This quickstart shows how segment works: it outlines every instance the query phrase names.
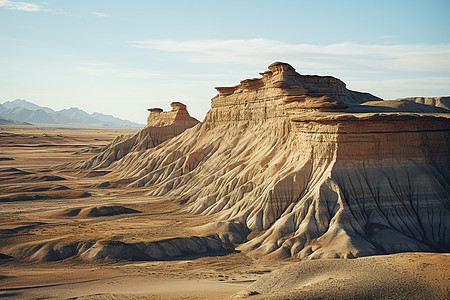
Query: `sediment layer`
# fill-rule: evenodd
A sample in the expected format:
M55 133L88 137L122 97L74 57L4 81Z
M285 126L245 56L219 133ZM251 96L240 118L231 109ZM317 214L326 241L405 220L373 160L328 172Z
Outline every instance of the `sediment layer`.
M316 258L355 257L376 254L409 251L450 251L450 245L450 164L450 119L448 114L433 114L405 112L384 113L376 112L355 113L351 111L364 102L382 100L372 95L348 90L343 82L333 77L300 75L287 63L273 63L261 78L244 80L238 86L217 88L219 94L211 100L211 108L202 123L168 140L164 144L142 152L130 152L114 164L114 170L121 172L120 179L132 188L155 186L152 196L165 195L184 204L188 212L200 214L216 214L218 220L240 223L260 235L240 245L240 249L250 254L280 257Z

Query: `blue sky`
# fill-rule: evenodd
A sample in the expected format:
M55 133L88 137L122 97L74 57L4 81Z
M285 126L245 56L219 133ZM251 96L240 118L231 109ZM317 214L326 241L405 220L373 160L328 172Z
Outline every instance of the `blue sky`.
M210 105L210 100L216 93L214 86L232 86L244 79L256 77L273 61L284 61L293 65L300 74L332 75L344 81L350 89L370 92L385 99L412 96L433 96L450 95L450 0L329 1L263 1L244 0L238 1L189 0L182 1L104 0L49 0L45 2L0 0L0 102L21 98L43 106L60 109L76 106L89 112L99 111L144 124L149 106L169 109L169 102L178 101L186 103L192 115L202 120Z

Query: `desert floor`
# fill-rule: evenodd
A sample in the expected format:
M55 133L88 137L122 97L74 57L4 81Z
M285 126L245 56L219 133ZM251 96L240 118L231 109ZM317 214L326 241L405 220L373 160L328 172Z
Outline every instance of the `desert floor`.
M106 181L105 176L98 177L87 172L72 172L53 170L52 166L88 158L118 135L133 133L138 130L115 128L77 128L14 126L2 126L0 135L0 254L17 245L55 239L62 237L77 240L93 240L150 241L173 237L193 235L192 228L209 222L211 217L187 215L181 211L179 206L165 199L152 199L145 195L148 190L142 188L136 190L97 188L98 183ZM54 262L42 262L8 259L0 259L0 297L33 298L60 298L77 297L96 294L144 294L150 298L227 298L246 287L259 276L274 269L254 261L239 252L222 256L197 257L187 260L143 262L109 261L89 262L72 259ZM104 205L115 205L135 209L142 213L107 217L67 216L67 212L79 208L91 208ZM53 180L52 176L57 176L67 180Z
M55 165L89 158L118 135L134 133L138 129L14 126L1 126L0 131L0 298L47 299L61 298L112 299L134 298L153 299L226 299L243 290L240 295L257 298L266 296L275 298L288 288L280 283L279 289L260 287L275 284L266 278L268 272L293 263L292 261L273 261L251 258L238 251L228 254L167 261L82 260L78 258L70 258L60 261L45 261L37 254L34 259L10 258L6 255L16 247L45 241L72 240L139 242L197 235L196 227L213 221L214 216L205 216L185 214L181 205L164 198L151 198L147 196L148 188L132 189L102 187L98 185L114 178L115 174L98 173L86 170L81 171L54 169ZM295 286L296 291L306 289L307 293L299 295L308 298L314 298L315 287L323 293L324 286L329 292L338 285L351 285L352 276L370 275L361 282L367 286L383 277L387 283L401 278L402 289L390 291L388 286L383 286L386 295L408 297L422 294L405 294L405 290L429 289L438 290L437 295L449 295L450 287L449 283L450 271L448 254L409 253L394 255L373 257L360 263L349 264L341 260L320 262L315 267L317 274L302 265L309 273L295 285L290 280L286 283L290 290ZM91 209L106 205L123 206L140 212L110 216L94 216ZM366 290L365 286L356 286L346 290L342 297L358 296L358 290ZM372 264L377 273L372 275L367 267ZM340 264L345 264L345 272L332 271L340 269ZM325 299L333 294L321 294ZM253 294L251 284L258 292ZM76 216L72 213L81 210Z

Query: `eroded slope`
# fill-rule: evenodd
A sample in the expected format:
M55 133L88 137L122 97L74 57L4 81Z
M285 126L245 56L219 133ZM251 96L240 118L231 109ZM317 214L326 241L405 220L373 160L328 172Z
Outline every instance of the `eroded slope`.
M275 62L259 79L243 80L239 86L218 89L219 95L212 99L211 108L202 124L170 140L162 146L140 153L131 153L116 163L115 169L121 171L121 179L129 182L129 187L158 186L152 195L164 195L177 199L186 205L186 210L193 213L217 214L217 219L242 223L253 231L262 233L241 246L244 251L260 255L311 257L350 257L404 251L448 251L450 243L448 234L450 190L449 185L449 139L450 125L448 115L440 115L401 113L347 113L344 109L369 100L379 100L373 95L346 90L344 82L332 77L308 76L299 75L290 65Z

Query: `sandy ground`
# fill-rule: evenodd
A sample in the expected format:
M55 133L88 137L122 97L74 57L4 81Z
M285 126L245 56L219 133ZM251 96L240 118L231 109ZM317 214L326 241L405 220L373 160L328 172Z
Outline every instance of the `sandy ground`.
M110 189L94 187L100 183L108 180L108 176L86 176L86 172L70 172L54 170L52 166L63 163L87 158L118 135L132 133L137 130L110 128L95 129L87 128L34 127L22 126L8 127L2 126L0 142L0 176L0 254L17 245L63 238L67 240L119 240L124 242L151 241L196 234L192 228L208 223L212 217L187 215L180 210L180 206L165 199L154 199L145 195L148 189L138 189L131 191L121 188ZM148 298L186 298L225 299L244 288L261 275L273 269L257 263L239 252L223 256L199 257L187 260L144 262L104 261L85 262L75 259L53 262L31 262L26 260L0 259L0 297L29 298L61 298L78 297L95 294L108 294L107 298L112 298L111 294L130 295L143 294ZM96 207L100 205L118 205L141 211L137 214L100 217L78 216L67 216L67 212L79 208ZM58 176L67 180L48 180L46 176ZM88 197L78 197L88 192Z
M304 298L315 298L321 294L325 299L333 297L336 282L351 288L350 274L368 274L358 287L363 290L381 278L394 283L400 277L406 279L400 282L412 291L419 286L437 291L437 295L448 295L450 273L447 254L406 254L372 257L357 263L340 260L330 262L302 262L303 275L293 275L292 270L284 274L289 280L276 280L276 273L272 276L269 272L283 266L294 266L292 261L266 261L252 259L240 252L166 261L82 260L74 256L61 261L30 261L26 256L0 259L0 298L37 299L55 299L80 297L87 299L226 299L243 290L242 296L278 298L282 297L295 298L299 295ZM125 242L154 241L175 237L187 237L198 234L195 228L213 221L214 216L189 215L183 212L183 207L164 198L151 198L147 196L148 188L135 189L99 187L100 183L113 179L115 174L96 176L88 171L65 171L51 168L55 165L88 158L118 135L137 132L136 129L110 128L106 129L18 126L2 126L0 132L0 257L21 245L60 240L72 241L120 241ZM140 212L136 213L97 217L89 214L92 208L106 205L122 206ZM343 297L356 297L359 290L348 288ZM383 295L396 296L395 289L387 289ZM374 266L375 273L371 273L369 266ZM307 288L302 295L301 288ZM78 216L72 214L79 210Z
M355 259L323 259L297 262L281 268L262 277L238 295L245 296L251 295L256 299L402 299L449 299L450 293L450 254L422 253L400 253L398 254L363 257Z
M156 262L136 262L129 264L121 262L108 262L78 265L66 262L39 264L23 264L11 263L2 265L2 276L8 276L0 281L0 297L13 296L26 299L35 298L65 298L104 294L110 294L146 297L164 298L190 297L196 299L227 299L233 294L247 287L260 273L252 273L242 268L238 271L228 269L225 265L230 265L244 258L231 255L226 258L221 258L221 262L214 264L214 259L200 259L196 261Z

